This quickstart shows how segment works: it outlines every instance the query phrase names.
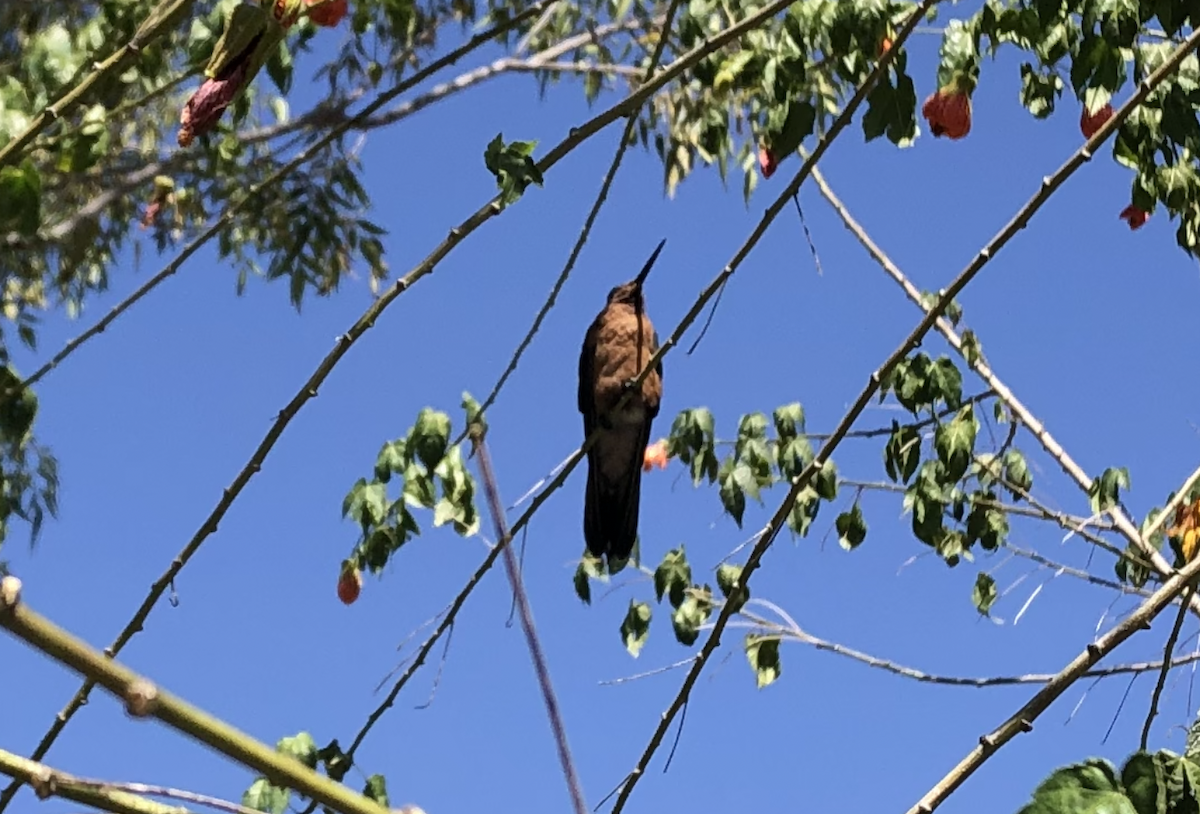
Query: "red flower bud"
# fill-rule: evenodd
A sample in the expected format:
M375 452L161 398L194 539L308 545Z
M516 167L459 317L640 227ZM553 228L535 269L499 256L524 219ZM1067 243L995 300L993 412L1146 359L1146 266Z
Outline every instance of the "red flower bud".
M961 139L970 132L972 111L970 98L966 93L949 86L939 89L936 93L928 97L922 106L922 114L929 123L932 134L936 137L945 136L953 140Z
M778 159L768 147L760 145L758 151L758 160L763 177L769 179L774 173L778 166Z
M362 583L362 577L356 569L348 568L342 571L337 584L337 594L339 598L344 604L349 605L355 602L360 594Z
M881 42L878 54L880 58L891 49L893 42L890 37L885 36Z
M325 27L333 27L338 25L348 12L347 0L306 0L308 6L316 6L310 10L309 15L315 24ZM320 5L316 5L319 1Z
M1130 230L1136 230L1143 226L1149 219L1150 214L1134 205L1132 203L1120 212L1119 218L1124 220L1128 223Z
M1082 112L1080 122L1080 127L1082 132L1085 137L1090 139L1113 115L1113 108L1107 103L1090 115L1085 106Z

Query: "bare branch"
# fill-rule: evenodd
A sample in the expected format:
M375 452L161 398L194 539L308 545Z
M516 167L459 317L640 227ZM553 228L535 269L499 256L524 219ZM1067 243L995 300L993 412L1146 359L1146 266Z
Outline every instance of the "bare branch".
M136 719L154 718L204 744L210 748L264 775L275 784L293 789L342 814L380 814L387 811L374 801L320 774L299 761L277 751L198 708L178 698L34 612L20 598L19 579L5 576L0 605L0 626L27 644L102 686L123 703L128 714Z
M513 591L521 622L542 693L565 777L575 810L575 814L589 814L580 781L571 756L565 727L536 630L531 608L515 556L510 545L502 545L506 569ZM503 508L485 440L477 424L472 439L497 537L500 541L511 540L511 535L506 526Z

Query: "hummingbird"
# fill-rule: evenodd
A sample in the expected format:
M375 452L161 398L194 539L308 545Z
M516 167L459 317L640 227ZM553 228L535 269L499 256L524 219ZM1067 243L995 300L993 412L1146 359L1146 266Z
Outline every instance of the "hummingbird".
M659 348L658 336L644 310L643 283L666 242L663 238L635 279L612 288L602 309L587 330L579 361L578 408L583 417L585 440L599 427L600 435L588 452L588 469L584 515L584 534L588 552L597 557L607 557L611 571L613 564L628 561L637 538L643 454L649 442L652 422L659 412L662 394L663 372L661 360L619 411L612 410L633 387L635 379Z

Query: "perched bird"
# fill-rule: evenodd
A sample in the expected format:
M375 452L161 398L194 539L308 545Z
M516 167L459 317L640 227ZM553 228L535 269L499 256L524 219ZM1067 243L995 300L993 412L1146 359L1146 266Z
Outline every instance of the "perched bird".
M643 283L666 242L662 240L635 279L611 289L604 308L587 330L579 362L578 407L583 416L585 439L599 426L600 435L589 451L584 518L584 534L588 550L596 557L607 557L610 566L629 560L637 535L643 455L649 441L653 419L658 415L662 394L663 371L661 361L617 413L611 411L631 388L638 375L658 349L658 338L648 317L644 314Z

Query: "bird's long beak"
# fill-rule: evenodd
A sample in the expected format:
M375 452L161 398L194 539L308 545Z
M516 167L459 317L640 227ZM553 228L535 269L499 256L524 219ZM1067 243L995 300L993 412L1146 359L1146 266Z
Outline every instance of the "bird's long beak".
M644 266L635 279L635 285L640 287L652 268L665 244L666 240L664 237L660 242Z

